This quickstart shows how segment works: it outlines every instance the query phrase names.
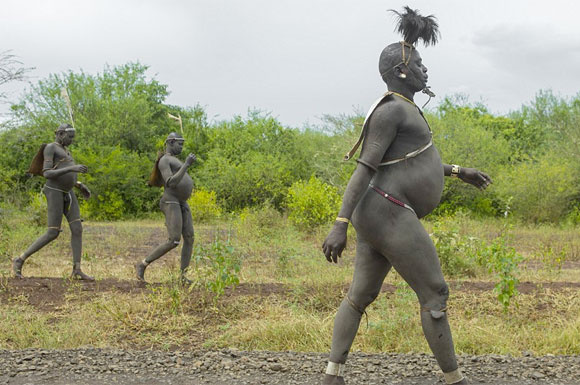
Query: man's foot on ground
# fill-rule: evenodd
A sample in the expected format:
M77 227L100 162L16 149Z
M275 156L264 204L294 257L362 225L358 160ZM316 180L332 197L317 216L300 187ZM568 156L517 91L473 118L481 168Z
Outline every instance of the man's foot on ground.
M71 278L81 280L89 281L93 281L96 280L92 277L86 274L79 269L77 270L73 270L72 275L71 273Z
M146 283L144 276L145 270L147 266L144 263L140 262L136 264L135 263L136 275L137 279L139 282Z
M17 258L14 258L12 262L13 262L12 266L14 277L17 278L21 279L23 278L22 271L22 267L24 263L24 259L23 261L20 257L15 257Z
M344 385L346 384L343 377L341 376L337 376L326 374L325 373L324 381L323 379L322 385Z
M180 279L180 281L181 285L186 286L194 285L192 284L195 283L184 276L182 275Z
M462 380L456 383L452 384L453 385L469 385L469 383L465 377ZM439 381L434 384L434 385L445 384L447 383L441 378Z

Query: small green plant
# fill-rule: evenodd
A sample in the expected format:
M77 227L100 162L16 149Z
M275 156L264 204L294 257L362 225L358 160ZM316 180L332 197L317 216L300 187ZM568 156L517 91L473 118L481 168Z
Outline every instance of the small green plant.
M216 238L209 246L199 244L196 248L193 270L193 275L196 283L213 294L214 307L220 298L225 292L226 287L236 287L239 283L239 275L241 268L241 262L238 257L234 254L234 249L229 242L224 242Z
M518 294L517 287L519 280L516 276L519 264L523 259L514 248L508 245L508 233L506 224L498 236L488 245L484 246L479 249L477 259L479 264L487 268L490 273L495 274L499 281L495 286L495 290L497 294L497 298L507 312L509 306L512 298Z
M452 277L463 276L475 277L477 271L477 267L474 261L474 256L476 253L479 242L477 238L463 236L460 234L459 229L452 216L450 220L440 219L433 224L432 232L430 235L436 247L443 272L447 275Z
M220 207L217 203L215 191L209 191L202 189L196 189L188 200L192 216L195 222L206 222L217 219L221 216L222 212Z
M336 215L340 207L341 201L337 188L323 182L314 176L311 176L307 183L301 180L292 184L288 191L287 201L287 205L289 212L289 219L298 227L302 229L311 229L317 226L330 222Z
M539 257L543 264L547 272L559 274L565 261L566 261L568 250L568 248L566 244L559 252L555 252L554 248L550 245L546 245L541 247L539 254Z

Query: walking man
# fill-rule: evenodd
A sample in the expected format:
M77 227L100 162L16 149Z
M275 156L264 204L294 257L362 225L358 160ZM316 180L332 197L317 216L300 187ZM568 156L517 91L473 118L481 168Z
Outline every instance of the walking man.
M437 150L433 145L431 130L420 109L413 101L415 93L427 89L427 70L414 44L421 38L426 45L435 43L438 38L438 27L434 16L423 17L406 6L402 14L395 12L399 18L398 30L404 35L404 41L388 45L380 54L379 71L389 90L379 99L367 114L360 140L345 158L351 158L362 141L362 148L358 163L344 194L342 206L333 227L322 246L327 261L336 263L346 245L347 226L351 221L357 232L357 244L353 282L336 315L329 361L323 385L344 385L343 368L366 307L377 297L387 273L393 268L399 273L416 293L420 304L420 315L425 336L448 384L468 384L458 368L446 312L449 290L443 276L435 247L419 219L430 213L440 201L445 176L456 177L483 190L491 183L489 176L475 169L443 164Z

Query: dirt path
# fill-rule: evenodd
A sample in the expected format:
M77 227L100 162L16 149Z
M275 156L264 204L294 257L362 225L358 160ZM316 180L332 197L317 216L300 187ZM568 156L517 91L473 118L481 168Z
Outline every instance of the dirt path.
M91 282L73 281L61 278L50 278L28 277L24 279L9 278L0 283L0 303L7 303L11 298L20 297L26 298L27 302L37 310L44 312L55 311L67 301L67 294L73 291L77 294L77 301L96 293L113 292L138 294L151 291L152 288L158 287L162 284L156 283L145 285L133 280L121 280L113 278L108 278ZM234 297L248 295L255 295L266 297L272 294L283 294L289 292L290 288L280 283L256 284L241 283L235 290L227 290L225 297ZM554 292L568 288L575 289L580 289L580 282L519 282L518 291L523 294L531 294L548 289ZM491 282L475 281L465 281L461 282L449 281L451 290L455 292L483 292L493 290L495 284ZM384 284L381 292L394 293L398 287L391 284ZM344 291L348 290L348 285L344 285Z
M228 385L257 384L318 384L327 359L326 355L313 353L275 352L248 352L233 350L186 352L136 351L90 349L60 350L53 351L31 349L15 351L0 351L0 384L132 384L199 384ZM460 356L460 363L473 384L540 384L575 385L580 384L580 356L513 357L496 355L479 356ZM371 354L353 353L349 359L347 370L348 384L399 384L434 385L440 376L435 362L431 356L423 354Z

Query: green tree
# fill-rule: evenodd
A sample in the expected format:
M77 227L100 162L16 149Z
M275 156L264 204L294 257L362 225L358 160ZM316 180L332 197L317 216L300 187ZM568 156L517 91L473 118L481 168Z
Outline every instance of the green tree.
M230 121L219 122L209 133L208 142L209 150L205 159L196 174L201 187L217 192L218 198L227 210L236 210L269 202L280 209L289 186L295 181L309 174L311 170L308 156L298 139L300 134L297 130L284 127L275 119L258 111L252 111L246 119L239 116Z

